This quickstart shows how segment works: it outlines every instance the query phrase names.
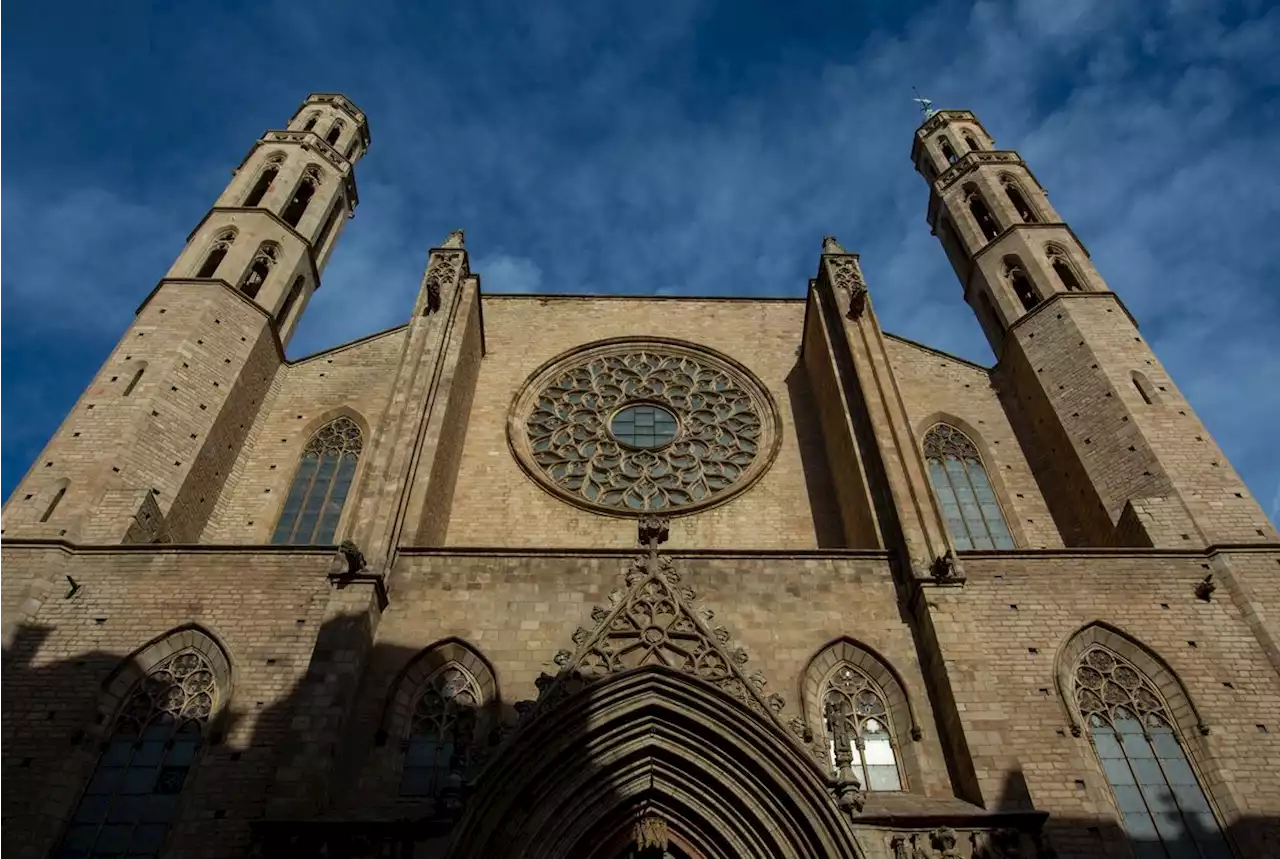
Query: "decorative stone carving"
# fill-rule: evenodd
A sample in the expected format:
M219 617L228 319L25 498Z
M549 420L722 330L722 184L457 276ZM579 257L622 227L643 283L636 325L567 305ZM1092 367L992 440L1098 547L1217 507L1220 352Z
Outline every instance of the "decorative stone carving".
M824 237L822 245L822 250L823 254L843 255L847 254L847 252L834 236L829 235Z
M561 651L554 659L561 670L555 677L544 675L538 680L539 696L537 710L541 710L563 697L610 673L653 664L677 668L714 685L745 704L750 709L784 729L780 714L786 701L777 693L765 699L758 685L745 675L743 668L749 658L742 648L727 649L724 641L710 631L689 604L697 597L691 588L679 587L680 576L669 558L660 556L657 548L668 532L667 519L649 516L640 521L638 530L648 552L632 561L627 572L628 587L616 600L611 598L611 608L592 612L597 627L581 638L575 652Z
M1211 572L1200 582L1195 586L1195 593L1198 598L1207 602L1211 601L1212 595L1216 589L1216 585L1212 582L1213 576Z
M669 845L668 827L666 821L653 814L647 814L638 821L634 828L634 835L635 847L637 852L648 850L666 851Z
M941 193L961 177L982 164L998 163L1019 164L1023 163L1016 152L1002 151L971 151L961 158L940 175L934 183L936 190Z
M932 578L939 584L956 584L963 583L965 579L962 566L954 549L948 548L946 552L935 559L931 571Z
M359 572L367 567L366 559L356 543L350 539L344 539L339 547L339 553L346 567L341 573L352 574Z
M939 859L961 859L960 854L956 849L958 842L958 836L952 828L944 826L929 832L929 840Z
M640 516L697 510L720 502L745 489L767 469L780 437L776 410L762 386L742 368L717 355L666 341L607 341L564 360L553 362L531 379L512 410L508 430L512 446L524 470L547 490L574 504L611 515ZM620 414L639 407L667 414L666 436L638 447L616 422Z
M465 252L459 251L437 251L432 253L424 281L427 294L426 304L422 315L426 316L438 311L441 306L443 289L454 285L468 274ZM450 234L450 240L456 234L461 242L461 230ZM447 238L445 247L450 247Z
M440 247L451 249L461 249L465 248L465 236L463 230L460 229L451 231L444 242Z

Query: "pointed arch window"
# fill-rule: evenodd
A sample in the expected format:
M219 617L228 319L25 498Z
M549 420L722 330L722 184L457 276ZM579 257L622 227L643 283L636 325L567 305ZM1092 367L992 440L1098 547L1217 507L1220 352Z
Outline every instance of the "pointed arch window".
M55 859L88 859L107 856L156 857L160 852L169 827L176 816L180 795L197 758L209 718L218 704L219 693L214 670L206 656L196 649L187 649L162 661L148 672L133 688L118 715L94 773Z
M1095 752L1109 783L1136 857L1197 857L1229 859L1232 854L1183 747L1169 710L1151 680L1121 655L1095 643L1081 655L1074 670L1075 704L1088 726Z
M1025 310L1029 311L1035 308L1040 302L1040 297L1037 293L1020 261L1015 257L1008 257L1004 263L1004 274L1009 283Z
M945 135L939 135L939 147L943 156L949 164L953 164L958 161L958 157L950 142Z
M999 235L1000 229L998 224L976 186L969 185L965 189L965 199L971 213L984 237L989 241L994 239Z
M326 136L326 142L332 146L336 145L345 127L345 125L341 119L335 119L330 128Z
M243 202L243 207L251 207L259 205L270 189L285 159L283 153L277 153L268 157L264 168L257 181Z
M850 759L855 774L865 789L877 791L898 791L904 789L896 743L892 730L885 694L867 674L849 663L843 663L835 670L826 682L822 697L829 752L833 765L837 768Z
M326 245L332 232L340 217L345 210L345 200L343 196L339 194L334 201L333 205L322 229L318 240L314 246L317 251L321 251Z
M363 441L360 428L349 418L341 417L322 427L307 443L272 539L273 544L326 545L333 542L344 505L354 477Z
M413 711L399 793L405 797L432 797L446 800L460 796L461 787L470 776L479 708L483 698L477 679L459 663L449 662L434 672L424 685Z
M311 113L307 118L302 129L304 132L313 130L317 122L319 114L315 113Z
M301 220L316 190L323 180L319 169L312 164L305 171L292 198L283 213L282 218L289 226L296 227Z
M1033 208L1029 204L1015 180L1009 176L1002 176L1001 183L1011 204L1023 222L1031 224L1039 223L1039 219Z
M246 274L240 288L242 292L251 299L256 298L263 284L278 260L279 254L279 246L270 242L264 242L255 255L249 270Z
M980 148L976 140L972 134L966 133L963 138L966 144L971 151L976 151Z
M204 261L196 274L197 278L212 278L234 242L237 232L233 229L228 229L219 233L215 238Z
M1065 289L1070 292L1085 291L1076 275L1072 266L1068 261L1066 252L1056 246L1052 245L1046 248L1046 256L1053 270Z
M1015 545L977 448L971 439L957 428L940 422L926 432L923 445L931 483L942 509L949 533L957 549L1013 549Z

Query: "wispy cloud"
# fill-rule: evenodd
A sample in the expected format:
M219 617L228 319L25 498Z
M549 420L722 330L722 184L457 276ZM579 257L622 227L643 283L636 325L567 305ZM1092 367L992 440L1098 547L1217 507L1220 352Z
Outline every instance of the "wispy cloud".
M217 191L228 170L263 128L278 126L309 90L344 90L370 114L375 143L359 169L362 205L347 229L291 351L301 354L402 321L418 288L427 248L462 226L486 290L767 295L802 295L826 232L862 254L881 321L893 331L984 362L991 356L923 216L927 189L909 165L913 84L944 106L974 108L1001 145L1020 150L1196 408L1260 497L1269 498L1280 479L1266 428L1280 423L1280 353L1267 326L1280 309L1268 252L1280 194L1271 151L1278 117L1280 11L1254 3L1182 2L1175 4L982 0L917 6L853 4L813 9L730 3L639 4L402 4L374 15L354 4L322 1L300 17L292 3L167 15L153 55L122 60L112 47L156 23L89 6L70 35L62 22L7 17L5 167L20 163L34 172L6 173L5 218L5 488L62 415L27 391L48 387L47 367L10 353L11 332L55 331L56 285L85 277L84 347L57 358L72 376L87 377ZM97 78L59 70L58 56L69 52L105 72ZM93 131L72 144L64 140L69 111ZM8 432L16 402L32 432L16 441ZM79 245L70 252L41 251L45 232ZM84 194L115 216L74 215Z

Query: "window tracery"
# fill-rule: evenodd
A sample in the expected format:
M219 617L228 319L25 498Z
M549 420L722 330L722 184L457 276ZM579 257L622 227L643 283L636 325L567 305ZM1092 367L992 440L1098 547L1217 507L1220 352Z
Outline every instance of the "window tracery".
M977 448L969 437L958 429L945 423L939 423L930 428L925 436L923 445L931 483L939 501L948 530L957 549L1013 549L1015 545Z
M437 670L427 681L415 705L405 751L405 760L400 787L400 796L446 798L458 792L469 777L473 756L478 713L483 697L477 680L457 662L449 662Z
M219 266L233 244L237 234L235 229L227 229L218 233L213 242L204 261L196 275L199 278L213 278Z
M1173 718L1153 683L1136 666L1115 652L1096 644L1088 648L1077 661L1074 676L1075 705L1088 725L1094 749L1109 783L1137 857L1231 857L1220 827L1181 743Z
M272 544L323 545L332 543L355 473L363 442L361 429L350 418L341 417L324 426L313 435L305 447L272 539Z
M701 351L649 342L601 347L545 370L532 380L517 403L511 425L512 445L526 470L545 487L584 506L623 515L694 508L710 504L744 488L767 467L777 442L776 416L762 388L737 367Z
M60 859L87 859L111 856L158 857L170 825L176 815L180 795L198 755L205 726L218 704L219 692L213 667L203 653L189 648L162 661L149 671L134 687L117 716L114 728L56 857Z
M283 213L282 219L291 226L296 227L300 221L317 189L323 180L321 171L314 165L310 165L305 170L292 198Z
M241 286L241 291L251 299L255 298L278 260L279 246L271 242L264 242L257 251Z
M243 202L243 206L249 207L258 206L270 189L279 171L285 160L285 154L277 152L267 158L263 170L254 186Z
M1039 223L1039 219L1035 211L1030 205L1014 178L1005 174L1001 179L1001 184L1011 204L1023 222L1031 224Z
M1054 244L1046 247L1046 257L1062 285L1068 291L1085 291L1076 275L1072 266L1068 261L1066 252Z
M829 749L833 766L839 756L836 744L846 744L856 776L866 789L876 791L897 791L903 789L895 738L892 733L885 695L870 677L850 664L846 663L839 666L826 682L822 697Z

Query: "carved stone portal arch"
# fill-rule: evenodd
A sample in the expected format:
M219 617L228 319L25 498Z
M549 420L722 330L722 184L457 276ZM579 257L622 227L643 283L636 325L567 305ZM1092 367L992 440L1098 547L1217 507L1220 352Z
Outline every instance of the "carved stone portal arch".
M799 859L811 857L863 857L849 821L832 799L828 785L796 744L740 702L703 681L662 665L649 665L607 677L562 700L521 728L513 743L492 761L477 781L477 790L452 836L449 859L548 859L566 856L611 859L632 842L641 819L660 818L671 843L689 855L710 859Z

